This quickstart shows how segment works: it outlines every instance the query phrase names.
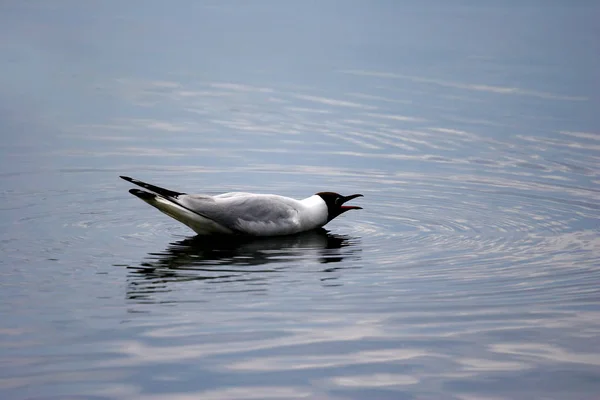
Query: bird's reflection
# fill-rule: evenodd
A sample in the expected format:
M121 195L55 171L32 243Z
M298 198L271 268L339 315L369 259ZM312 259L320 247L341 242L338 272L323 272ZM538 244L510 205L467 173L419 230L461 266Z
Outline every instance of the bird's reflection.
M139 266L129 266L128 298L132 300L151 301L153 296L161 292L169 292L169 283L193 280L205 280L209 283L243 283L245 288L235 287L243 291L264 290L264 285L284 271L293 267L292 272L297 268L309 269L325 275L320 278L323 283L335 278L330 273L340 269L356 267L355 263L339 263L345 259L357 259L360 251L357 238L341 235L332 234L322 229L295 235L278 237L258 238L230 237L192 237L171 243L164 251L150 254ZM322 265L315 270L315 265Z

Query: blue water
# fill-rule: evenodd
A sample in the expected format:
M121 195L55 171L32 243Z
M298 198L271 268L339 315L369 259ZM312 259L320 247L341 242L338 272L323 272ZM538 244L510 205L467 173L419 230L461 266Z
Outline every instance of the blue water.
M500 1L357 2L183 1L171 3L158 1L52 2L4 2L0 7L0 387L1 399L535 399L597 399L600 395L600 88L599 7L596 2ZM297 236L259 240L208 241L132 196L118 175L128 175L179 191L215 194L231 190L275 193L300 198L325 190L366 195L352 202L365 209L344 214L319 231Z

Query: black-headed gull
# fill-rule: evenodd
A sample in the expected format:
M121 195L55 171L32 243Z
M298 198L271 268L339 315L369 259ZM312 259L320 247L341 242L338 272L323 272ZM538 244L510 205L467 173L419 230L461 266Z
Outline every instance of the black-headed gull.
M187 194L166 189L124 176L120 177L152 192L132 188L129 192L168 215L186 225L200 235L232 234L255 236L274 236L294 234L321 227L348 210L363 209L357 206L345 206L345 202L363 195L357 194L345 196L332 192L320 192L301 200L277 195L233 192L213 196L200 194Z

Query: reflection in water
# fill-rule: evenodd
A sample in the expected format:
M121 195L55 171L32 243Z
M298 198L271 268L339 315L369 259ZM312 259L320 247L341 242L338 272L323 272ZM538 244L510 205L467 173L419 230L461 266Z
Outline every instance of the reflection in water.
M128 300L149 301L152 294L169 291L168 284L173 282L196 281L204 280L208 283L228 283L235 286L242 284L241 291L262 291L270 275L286 269L293 263L301 264L304 269L308 265L337 263L348 257L356 257L360 249L356 247L357 239L342 235L332 234L323 229L288 236L255 238L243 237L207 237L197 236L171 243L163 252L150 254L139 266L127 266L131 270L128 288ZM341 269L337 266L326 265L313 272L328 273ZM324 282L336 278L331 276L320 278ZM225 290L232 290L231 285Z

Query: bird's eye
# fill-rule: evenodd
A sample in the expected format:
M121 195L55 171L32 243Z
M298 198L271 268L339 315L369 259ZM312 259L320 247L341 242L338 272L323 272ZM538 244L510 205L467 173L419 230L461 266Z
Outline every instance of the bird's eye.
M336 206L337 205L340 205L341 199L341 197L337 197L335 201Z

